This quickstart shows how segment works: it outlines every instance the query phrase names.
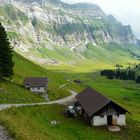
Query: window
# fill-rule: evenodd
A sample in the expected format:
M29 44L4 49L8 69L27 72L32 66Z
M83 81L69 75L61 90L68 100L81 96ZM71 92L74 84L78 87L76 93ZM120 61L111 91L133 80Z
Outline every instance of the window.
M39 86L37 89L40 90Z

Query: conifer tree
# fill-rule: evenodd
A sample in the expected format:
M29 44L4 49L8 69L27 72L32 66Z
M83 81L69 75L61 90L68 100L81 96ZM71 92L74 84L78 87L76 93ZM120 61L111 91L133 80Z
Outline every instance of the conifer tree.
M4 28L0 22L0 80L4 79L5 78L11 78L11 77L13 74L13 70L14 62L12 61L13 51L12 46L11 48L10 43L8 39L7 34Z

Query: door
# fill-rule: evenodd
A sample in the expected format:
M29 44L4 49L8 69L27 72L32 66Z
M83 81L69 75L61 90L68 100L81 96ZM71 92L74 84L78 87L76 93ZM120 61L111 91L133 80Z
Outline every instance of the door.
M108 115L110 116L107 116L107 125L112 125L112 117L113 119L112 115Z

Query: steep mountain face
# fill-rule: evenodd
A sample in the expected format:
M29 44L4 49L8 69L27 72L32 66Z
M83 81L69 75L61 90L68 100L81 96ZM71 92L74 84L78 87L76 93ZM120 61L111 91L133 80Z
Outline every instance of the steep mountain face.
M23 52L27 54L32 53L29 57L37 61L46 61L42 58L50 58L51 54L46 56L42 56L42 54L46 48L48 52L54 50L58 52L58 50L62 52L68 50L72 52L77 52L80 54L87 49L88 43L93 44L93 46L99 47L100 45L105 43L107 44L111 43L124 44L130 44L137 45L138 42L134 35L132 30L129 25L125 26L119 22L111 15L107 16L97 5L85 3L80 3L71 5L64 3L59 0L0 0L0 19L8 32L10 39L12 43L19 52ZM53 63L55 63L54 59L51 58L51 62L53 60ZM34 57L38 55L38 58Z

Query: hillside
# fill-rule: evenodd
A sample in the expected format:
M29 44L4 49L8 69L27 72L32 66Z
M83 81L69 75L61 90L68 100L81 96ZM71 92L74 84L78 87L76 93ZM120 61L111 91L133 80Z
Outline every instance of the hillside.
M127 69L130 65L131 69L140 63L140 41L138 41L133 32L130 25L124 25L115 19L114 15L106 15L100 7L94 4L84 3L72 4L72 5L64 3L59 0L0 0L0 20L5 28L11 43L14 49L13 59L15 63L13 80L0 81L0 104L8 104L39 103L46 102L42 95L34 94L27 90L23 86L23 81L25 77L33 76L48 77L49 81L48 91L47 92L50 100L54 100L61 99L71 94L68 90L72 90L78 92L87 87L90 87L96 90L123 107L131 113L126 113L126 126L121 127L121 132L109 132L106 126L96 127L90 127L87 121L80 117L69 118L65 113L66 106L57 104L49 105L42 105L25 106L17 108L14 107L0 111L0 125L4 126L14 140L140 140L140 85L133 80L108 79L104 76L100 76L100 71L106 69L114 71L116 69L116 65L124 67L120 70ZM77 80L82 82L80 83L73 82ZM56 121L56 125L52 124Z
M27 58L39 64L46 65L56 66L61 65L76 65L83 62L84 63L91 61L94 64L95 59L101 63L101 55L105 56L104 57L104 63L111 65L113 64L107 58L113 59L118 62L120 62L120 57L122 61L121 63L126 62L126 65L129 61L131 62L139 59L139 55L137 55L140 49L138 46L139 42L136 38L130 26L124 26L111 15L106 15L99 6L93 4L83 3L75 4L71 5L63 3L59 0L46 0L48 1L40 0L11 0L6 1L1 1L0 12L0 19L7 31L12 44L17 52L21 54ZM118 50L117 47L111 52L112 48L110 46L118 46ZM121 52L115 55L111 54L119 50ZM127 54L128 58L127 61L124 60L127 59L122 57Z
M100 77L98 73L87 73L67 71L68 72L62 71L44 69L30 62L19 55L15 54L14 59L16 63L14 71L15 73L14 82L4 82L0 84L6 91L5 93L0 93L0 103L15 103L40 102L44 101L42 98L32 94L24 90L22 86L22 81L24 77L28 75L35 76L40 76L44 75L49 77L49 96L53 99L61 98L69 94L65 91L68 89L73 89L79 91L88 86L92 87L106 96L110 98L131 112L131 114L127 114L127 124L125 127L121 127L121 132L117 133L112 133L108 131L106 127L89 127L88 122L81 118L68 118L64 113L66 107L61 105L50 105L42 106L24 107L7 109L0 112L0 124L4 125L7 129L13 138L17 140L34 140L38 139L43 140L86 140L96 139L103 140L139 140L140 134L139 135L140 123L140 116L139 112L140 102L139 103L140 95L139 93L140 89L140 85L132 81L109 80L104 77ZM61 84L66 83L66 79L73 80L77 78L79 78L82 80L82 84L79 85L72 83L61 89L56 88ZM51 121L55 120L59 123L56 125L52 125ZM2 98L7 98L7 102Z
M40 102L44 102L45 100L42 96L35 94L32 93L25 89L24 89L23 85L23 81L25 77L35 76L45 76L49 78L49 90L48 92L50 100L55 100L70 95L70 93L66 90L68 90L67 88L59 89L60 88L58 87L67 82L64 78L63 73L55 72L54 72L51 70L45 69L36 65L33 63L27 60L21 56L16 53L14 53L14 60L15 64L14 71L14 76L12 81L8 81L0 82L0 103L23 103Z

